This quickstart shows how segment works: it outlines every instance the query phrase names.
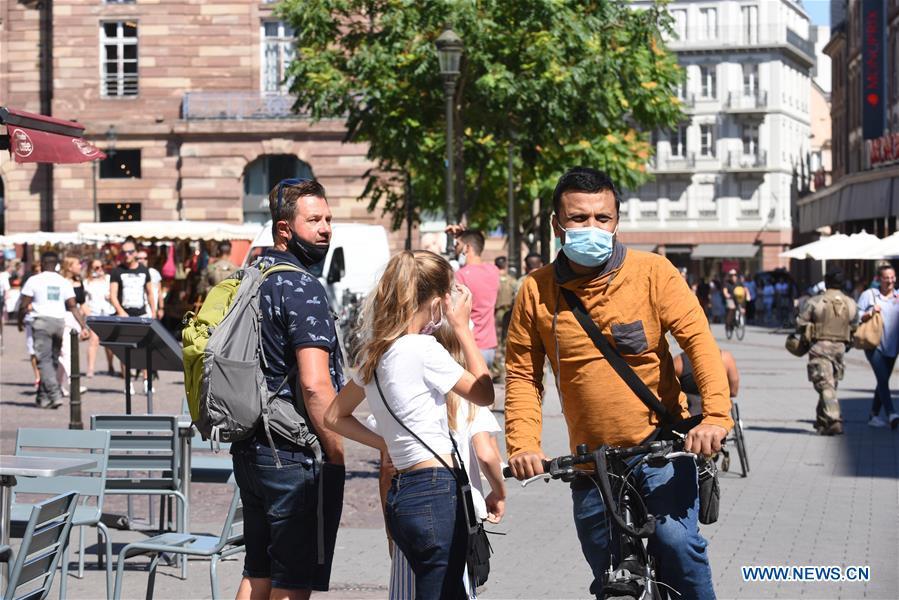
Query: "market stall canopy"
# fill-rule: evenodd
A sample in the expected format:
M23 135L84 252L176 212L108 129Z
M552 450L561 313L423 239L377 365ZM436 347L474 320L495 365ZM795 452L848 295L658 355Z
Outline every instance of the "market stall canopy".
M712 244L698 244L693 250L691 254L692 258L722 258L726 259L733 258L752 258L758 253L759 247L753 244Z
M781 253L780 257L800 260L807 259L822 260L821 253L827 249L829 245L836 245L848 239L847 235L838 233L831 236L823 237L817 241L806 244Z
M843 236L846 239L835 240L818 250L814 258L821 260L852 260L857 259L882 258L879 256L871 257L871 252L878 246L881 241L877 236L861 231L863 232L853 234L847 237ZM835 237L831 235L831 240Z
M0 236L0 248L8 248L17 245L25 244L41 246L46 244L53 245L74 245L96 241L92 239L88 239L76 232L50 232L36 231Z
M877 246L873 246L867 258L873 259L886 258L895 258L899 257L899 231L885 238L878 240Z
M121 238L130 237L140 240L168 240L172 241L187 240L212 240L216 241L231 240L253 240L263 227L259 224L237 224L218 222L180 220L182 221L138 221L87 223L79 223L78 230L80 234L93 237Z
M106 158L105 154L89 142L83 139L84 127L76 123L42 115L0 107L0 123L6 126L7 136L4 140L14 160L19 163L82 163Z

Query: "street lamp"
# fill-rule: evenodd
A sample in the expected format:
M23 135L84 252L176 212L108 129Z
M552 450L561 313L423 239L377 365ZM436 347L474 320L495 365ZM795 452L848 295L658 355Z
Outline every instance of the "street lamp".
M455 216L453 176L454 170L453 135L453 102L456 85L456 81L460 74L460 62L464 46L462 40L451 28L447 27L437 39L435 43L437 50L441 74L443 78L446 103L446 144L447 150L446 173L446 220L447 226L454 224ZM453 235L448 232L446 252L450 256L454 251L454 244Z
M99 215L97 195L97 181L98 177L99 161L92 161L93 173L92 189L93 203L94 222L99 222ZM115 154L115 145L117 138L117 134L114 125L110 125L106 132L107 145L106 150L107 157L113 157Z

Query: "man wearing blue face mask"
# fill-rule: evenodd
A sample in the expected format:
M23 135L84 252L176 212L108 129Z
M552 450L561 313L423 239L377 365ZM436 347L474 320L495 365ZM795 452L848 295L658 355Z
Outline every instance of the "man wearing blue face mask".
M731 426L728 382L719 351L699 302L677 270L665 257L628 249L617 240L620 201L614 184L604 172L578 166L563 174L554 190L553 228L563 247L553 263L531 273L522 284L513 309L506 350L506 434L509 463L516 477L522 480L543 472L541 447L543 362L549 356L566 419L572 453L580 443L591 447L637 445L660 434L661 427L690 417L685 396L681 392L665 335L671 332L691 361L702 398L702 416L683 424L687 451L708 456L717 451ZM649 512L657 516L655 532L650 538L650 548L657 559L659 580L683 597L704 600L714 597L705 539L698 533L698 493L696 464L691 458L677 458L664 467L637 466L634 474ZM603 575L610 563L612 534L599 491L588 478L578 478L572 485L575 522L582 549L595 577L591 592L602 598ZM606 359L571 310L580 309L624 360L624 369L633 371L646 389L632 388ZM655 396L655 408L640 397Z

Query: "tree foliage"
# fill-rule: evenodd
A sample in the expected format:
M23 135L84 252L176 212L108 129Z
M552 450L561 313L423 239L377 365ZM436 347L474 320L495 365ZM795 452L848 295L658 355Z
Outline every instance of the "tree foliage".
M454 102L458 204L473 224L491 227L506 215L507 155L511 143L515 153L519 201L524 208L537 198L547 198L558 176L571 165L590 165L607 171L620 186L632 189L647 180L646 164L651 153L649 132L677 124L683 117L675 89L684 76L674 57L663 45L662 34L670 30L670 18L662 2L640 11L621 0L284 0L277 10L296 29L297 57L287 69L297 106L315 119L346 118L348 140L369 143L369 156L379 167L370 174L364 197L392 214L398 226L405 214L404 188L411 189L417 210L443 211L445 159L445 98L434 42L448 22L466 44Z

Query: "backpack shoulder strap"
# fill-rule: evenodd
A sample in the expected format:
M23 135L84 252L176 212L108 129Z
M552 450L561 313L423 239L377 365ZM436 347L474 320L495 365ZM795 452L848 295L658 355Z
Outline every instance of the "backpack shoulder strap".
M560 286L561 292L575 317L581 326L616 372L625 382L639 399L658 416L663 425L669 425L674 422L670 412L627 363L617 350L609 342L589 315L580 300L572 291Z

